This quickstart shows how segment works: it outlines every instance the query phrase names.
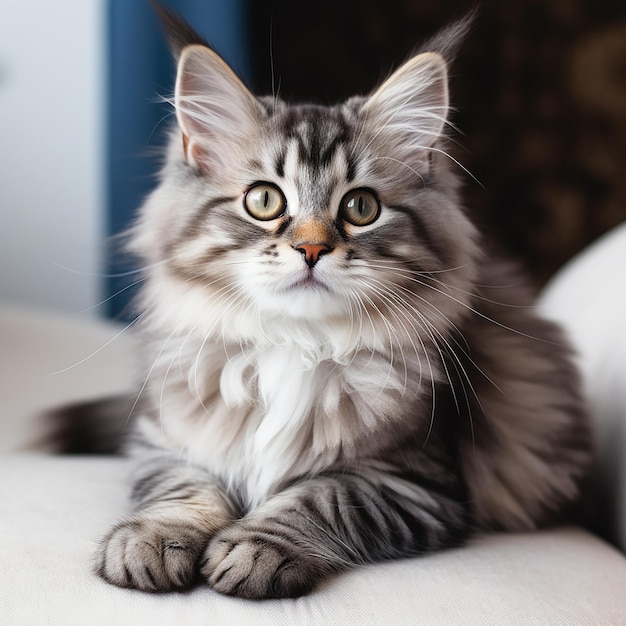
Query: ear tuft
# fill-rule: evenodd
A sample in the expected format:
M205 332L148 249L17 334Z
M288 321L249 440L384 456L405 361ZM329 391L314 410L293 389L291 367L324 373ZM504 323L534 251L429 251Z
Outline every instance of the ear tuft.
M159 19L171 52L176 60L179 60L182 52L187 46L194 45L202 45L209 47L204 38L200 35L180 16L170 9L164 6L155 0L150 0L153 8Z
M461 47L479 14L479 6L477 5L463 17L451 23L440 31L436 35L425 42L416 52L435 52L442 56L448 65L452 63L456 58Z

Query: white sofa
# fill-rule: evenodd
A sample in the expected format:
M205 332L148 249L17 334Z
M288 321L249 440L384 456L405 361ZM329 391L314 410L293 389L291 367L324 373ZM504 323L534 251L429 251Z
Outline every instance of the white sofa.
M463 548L425 557L364 567L337 577L309 596L295 600L252 602L221 596L204 586L190 592L154 595L111 587L92 574L89 561L96 541L127 508L126 461L116 457L60 457L26 451L35 431L36 414L43 409L67 401L97 397L126 389L131 379L133 356L132 341L118 326L3 307L0 314L0 624L177 624L626 624L626 559L619 549L585 529L574 527L557 528L531 534L495 535L476 538ZM626 546L626 463L626 334L622 331L626 317L626 224L570 264L545 291L541 305L547 314L566 323L578 348L598 428L599 455L596 477L606 530L617 545Z

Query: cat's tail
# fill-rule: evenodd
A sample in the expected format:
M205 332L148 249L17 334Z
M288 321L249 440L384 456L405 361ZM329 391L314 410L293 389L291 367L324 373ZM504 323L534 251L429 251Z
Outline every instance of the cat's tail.
M43 415L43 433L32 447L37 450L63 454L87 454L102 455L121 454L130 429L130 418L133 407L133 400L128 396L119 396L100 400L77 403L54 409Z

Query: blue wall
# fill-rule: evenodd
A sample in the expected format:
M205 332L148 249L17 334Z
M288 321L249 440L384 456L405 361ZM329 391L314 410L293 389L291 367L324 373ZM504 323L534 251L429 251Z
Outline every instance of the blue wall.
M164 142L164 133L172 113L171 106L159 102L159 96L171 96L174 86L175 68L157 19L148 0L109 0L108 9L109 46L108 80L107 167L106 177L108 193L106 231L110 237L123 232L130 224L141 201L154 186L160 148ZM245 81L248 77L248 55L245 0L166 0L161 3L178 12L227 60ZM106 293L109 316L121 319L133 317L129 305L134 289L130 285L140 277L133 273L132 261L122 253L119 239L112 238L108 247Z

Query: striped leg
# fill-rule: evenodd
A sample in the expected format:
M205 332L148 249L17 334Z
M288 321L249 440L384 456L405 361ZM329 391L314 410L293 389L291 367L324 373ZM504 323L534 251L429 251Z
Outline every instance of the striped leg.
M434 484L429 478L428 486L387 474L372 472L355 474L341 473L324 475L301 482L274 496L259 508L217 533L206 549L201 571L214 589L223 593L250 598L296 597L308 592L321 580L340 570L359 564L409 556L461 543L467 532L467 512L459 494L459 485Z
M171 460L155 456L139 468L134 480L133 499L136 505L134 513L116 524L104 538L97 553L95 567L96 573L112 584L149 591L162 591L189 587L195 579L198 560L211 537L234 517L234 508L220 487L201 469L179 464Z

